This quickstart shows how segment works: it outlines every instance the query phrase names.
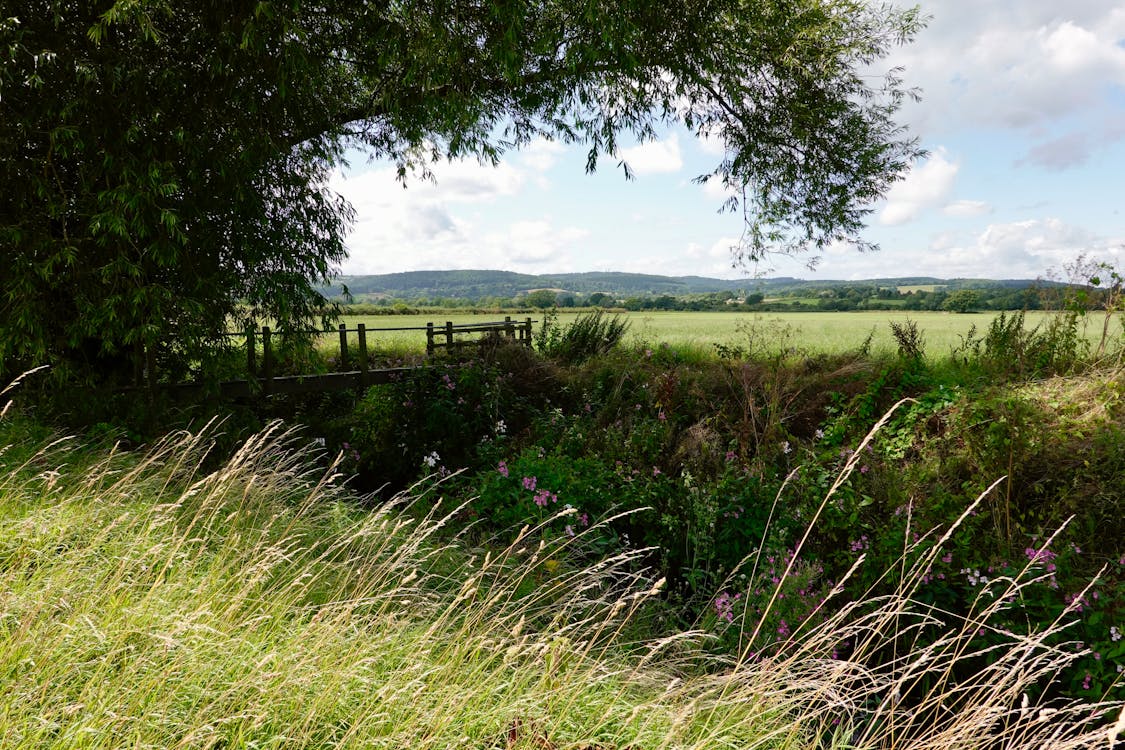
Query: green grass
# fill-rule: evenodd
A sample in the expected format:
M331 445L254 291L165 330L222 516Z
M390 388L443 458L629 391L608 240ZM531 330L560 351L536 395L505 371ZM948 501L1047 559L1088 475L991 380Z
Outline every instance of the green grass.
M891 321L915 320L923 333L928 355L937 357L948 356L974 324L981 335L998 313L957 314L943 312L872 311L866 312L768 313L696 312L644 312L622 313L630 322L625 344L683 346L712 349L714 345L737 346L756 351L766 348L793 348L810 353L839 353L856 349L872 334L872 351L892 351L895 346L889 325ZM347 316L342 320L351 328L361 321L369 328L369 345L372 349L402 353L423 351L425 346L425 331L381 333L370 329L397 327L424 327L428 321L441 325L447 320L459 324L502 319L502 314L448 314L438 317L431 315L378 316ZM1100 335L1100 315L1088 319L1085 334L1092 342ZM1038 325L1055 313L1029 312L1026 319L1027 328ZM579 313L561 312L558 317L560 324L570 324ZM532 319L542 320L543 314L537 314Z
M366 512L351 503L347 490L277 426L251 439L231 459L214 466L208 434L179 433L134 456L70 441L52 442L40 427L10 415L0 419L0 734L5 750L40 748L583 748L653 750L660 748L802 748L983 747L1001 739L1005 748L1094 747L1106 741L1105 725L1089 719L1096 706L1069 704L1043 720L1036 706L1021 707L1021 695L1074 656L1042 647L1039 633L1020 636L988 666L953 683L968 642L1006 595L1019 595L1018 580L934 644L889 662L880 653L927 619L909 598L927 560L923 559L898 596L849 608L766 661L708 658L701 634L689 632L647 638L637 617L652 605L660 587L636 570L639 552L574 567L565 546L547 546L528 529L508 548L471 549L451 533L439 486ZM847 659L827 658L832 647L846 638L856 645ZM900 694L930 684L909 710L899 703Z
M901 285L897 287L898 292L902 294L910 292L917 292L922 291L931 293L945 289L948 286L944 284L925 284L921 285Z

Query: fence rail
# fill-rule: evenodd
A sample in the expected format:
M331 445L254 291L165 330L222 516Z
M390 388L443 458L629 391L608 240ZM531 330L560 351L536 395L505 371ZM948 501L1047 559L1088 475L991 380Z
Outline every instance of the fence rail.
M508 315L504 320L456 325L448 320L443 326L429 323L425 326L368 328L363 322L350 329L343 323L334 329L297 332L304 335L338 335L339 349L336 372L280 376L275 373L277 363L274 340L280 333L265 326L227 335L234 337L244 336L248 378L239 380L225 381L219 384L220 393L225 397L239 398L252 396L352 389L391 381L416 368L372 368L369 359L368 335L383 332L426 331L426 355L434 355L440 348L449 350L479 344L483 338L506 339L527 347L532 346L534 319L514 320ZM204 391L204 385L185 382L174 387L181 392ZM355 333L355 349L350 347L349 334ZM474 339L464 338L473 334L478 336Z
M504 321L455 325L448 320L442 328L436 328L432 322L426 325L427 337L427 354L433 354L437 348L452 348L469 345L476 345L478 341L457 340L457 336L474 333L507 337L529 347L532 343L532 326L534 322L530 317L522 321L514 321L508 316Z

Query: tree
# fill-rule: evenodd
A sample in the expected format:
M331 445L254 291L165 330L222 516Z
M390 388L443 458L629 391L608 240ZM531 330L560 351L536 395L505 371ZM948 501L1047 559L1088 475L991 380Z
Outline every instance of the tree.
M545 309L556 305L557 299L557 293L548 289L537 289L529 292L524 299L525 303L530 306L542 309Z
M125 355L164 367L198 360L219 343L233 321L269 315L283 328L296 330L318 314L323 301L312 285L330 277L345 254L343 241L352 209L324 186L349 146L395 162L403 180L438 159L474 156L489 162L539 136L586 144L591 171L603 155L615 155L620 134L650 139L663 122L679 121L694 132L723 139L727 154L705 179L717 179L738 191L727 207L743 209L747 229L740 256L755 257L771 248L816 249L840 240L861 245L862 218L920 151L892 118L907 92L894 71L870 84L872 67L895 45L908 41L921 25L917 11L873 7L862 0L619 0L443 0L276 2L265 0L15 0L0 19L0 232L7 271L0 281L0 359L9 370L44 361L72 365Z
M967 313L972 312L978 309L980 305L980 295L976 291L968 289L963 289L950 292L941 304L941 309L943 310L961 313Z

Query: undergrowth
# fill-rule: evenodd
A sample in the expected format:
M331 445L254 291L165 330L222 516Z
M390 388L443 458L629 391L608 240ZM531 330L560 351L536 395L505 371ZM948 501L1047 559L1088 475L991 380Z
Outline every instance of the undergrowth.
M464 535L445 533L459 511L442 500L444 484L424 483L373 510L361 510L337 478L277 424L247 441L231 458L206 471L213 429L173 435L134 455L48 437L33 423L10 413L0 424L0 720L5 748L183 747L594 748L1051 748L1108 747L1115 704L1060 700L1042 705L1034 688L1078 657L1048 640L1067 631L1064 617L1040 629L1008 633L1004 646L984 654L973 646L977 631L992 629L997 613L1041 576L1032 564L975 599L972 610L953 618L916 597L920 584L954 528L927 547L905 538L895 592L850 603L776 641L767 655L747 649L769 616L729 618L741 648L729 656L714 655L711 635L697 629L644 638L638 625L659 602L662 584L642 566L647 550L634 548L586 562L574 550L613 519L596 520L573 536L547 537L542 527L574 519L574 510L560 507L538 527L519 529L505 547L479 549ZM860 460L853 456L818 506L829 508ZM776 588L767 609L785 592Z
M370 390L350 419L342 420L327 442L340 446L364 477L386 477L391 466L403 469L401 480L460 471L444 487L465 505L456 518L479 543L507 542L514 528L531 523L547 541L570 540L571 556L581 561L644 548L643 562L667 578L663 612L649 623L658 633L699 626L720 637L712 650L730 655L742 647L727 627L734 616L768 617L751 650L821 621L849 603L893 594L904 579L904 549L944 533L985 488L1001 476L1005 480L961 523L921 582L917 596L960 617L970 610L986 581L1014 576L1030 561L1052 557L1050 575L1024 588L1003 616L1008 630L1022 623L1047 628L1061 616L1073 616L1073 649L1086 651L1042 694L1096 700L1125 694L1121 669L1125 662L1125 532L1121 500L1125 495L1125 391L1112 348L1095 357L1077 342L1074 315L1029 331L1018 316L998 319L977 346L970 341L946 358L926 354L923 331L908 323L897 326L898 354L818 354L797 349L783 331L753 327L745 347L702 358L695 352L662 345L619 346L573 365L538 357L522 349L488 351L472 361L445 361L425 375ZM853 448L888 409L905 398L857 459ZM821 512L818 505L853 458L858 463ZM972 648L999 646L1004 638L984 630ZM795 545L814 514L819 519L798 556ZM785 590L767 614L764 606L777 584ZM821 607L821 599L844 580L843 592ZM860 555L870 563L848 579L846 575ZM1055 633L1048 644L1061 649L1068 636Z

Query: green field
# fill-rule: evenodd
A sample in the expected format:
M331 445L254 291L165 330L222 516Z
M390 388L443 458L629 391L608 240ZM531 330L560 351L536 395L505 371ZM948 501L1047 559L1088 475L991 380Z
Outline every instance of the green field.
M919 285L898 285L897 290L903 294L910 292L917 292L921 291L928 292L933 292L946 289L948 285L944 284L923 284Z
M657 345L692 346L709 349L718 344L756 351L784 348L831 353L855 349L873 332L872 351L891 350L895 346L889 322L915 321L923 333L927 351L932 356L944 356L961 343L961 339L974 324L981 335L998 313L961 314L941 312L897 311L791 313L646 312L623 313L632 323L626 341L639 345ZM462 324L503 319L499 314L461 314L456 312L442 315L429 314L392 316L344 316L343 321L351 328L362 321L369 329L369 345L374 350L384 349L421 351L425 345L425 331L376 331L388 328L424 327L428 322ZM1102 318L1095 314L1086 320L1087 337L1095 341L1100 334ZM1040 324L1054 313L1030 312L1026 319L1028 328ZM563 312L557 317L560 324L566 325L581 313ZM543 315L538 313L532 320L542 321ZM514 315L522 321L528 315Z

